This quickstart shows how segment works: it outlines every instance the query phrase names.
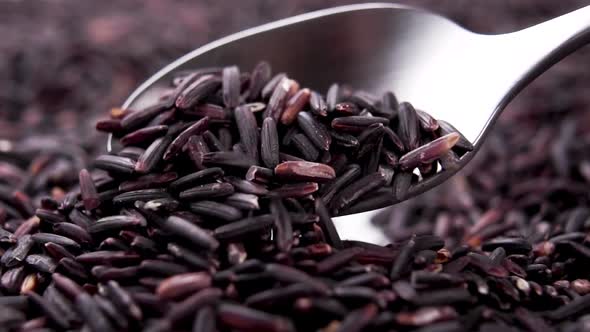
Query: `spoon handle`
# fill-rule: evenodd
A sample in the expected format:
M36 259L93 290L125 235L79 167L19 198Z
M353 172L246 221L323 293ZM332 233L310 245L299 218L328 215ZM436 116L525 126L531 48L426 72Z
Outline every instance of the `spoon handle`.
M496 36L504 43L502 50L508 53L506 60L501 64L507 67L506 70L513 73L513 86L508 98L511 98L538 76L567 56L590 42L590 5L531 27L512 33Z

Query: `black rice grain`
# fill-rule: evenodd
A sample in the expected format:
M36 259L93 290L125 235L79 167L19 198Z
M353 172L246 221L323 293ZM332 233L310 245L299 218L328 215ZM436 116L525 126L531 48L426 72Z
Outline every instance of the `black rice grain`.
M219 306L218 311L219 319L222 324L233 329L238 329L243 331L262 332L285 332L294 331L294 328L292 324L288 319L272 315L243 306L227 303L223 303Z
M269 168L274 168L279 162L279 142L276 124L272 117L264 119L261 131L261 139L260 152L262 161L265 166Z

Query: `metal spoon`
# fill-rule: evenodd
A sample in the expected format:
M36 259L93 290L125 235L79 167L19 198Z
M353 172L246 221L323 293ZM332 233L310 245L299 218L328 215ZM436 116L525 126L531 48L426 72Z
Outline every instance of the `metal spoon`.
M282 71L292 74L302 84L324 92L331 82L345 82L362 89L375 92L394 91L400 100L406 100L436 117L452 123L475 145L475 150L461 158L461 167L470 161L483 142L492 125L501 112L516 94L541 73L566 56L590 41L590 6L520 31L498 35L482 35L464 29L448 19L423 10L395 4L373 3L338 7L300 15L239 32L203 46L176 60L155 74L134 91L125 102L124 107L138 107L153 100L170 81L171 73L178 70L235 64L250 69L260 60L269 61L276 73ZM385 242L382 233L369 221L380 209L334 218L340 237L378 243ZM454 173L445 171L412 192L411 196L417 195L441 183ZM111 150L111 138L107 147Z

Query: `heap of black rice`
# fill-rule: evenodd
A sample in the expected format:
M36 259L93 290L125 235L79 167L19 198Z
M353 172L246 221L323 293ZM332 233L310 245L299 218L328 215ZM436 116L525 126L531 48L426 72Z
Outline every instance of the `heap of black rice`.
M19 218L32 215L33 206L20 191L7 191L4 200L12 203L4 218L1 286L5 326L15 330L35 327L99 331L141 329L156 331L177 330L308 331L414 330L445 331L497 328L505 324L536 330L573 321L588 307L588 281L570 271L588 250L577 236L532 242L522 237L484 237L489 218L472 226L469 246L446 245L441 237L393 223L395 230L410 228L414 233L393 233L398 241L386 247L339 239L329 215L343 211L360 201L372 201L375 194L403 197L412 186L435 174L440 161L443 170L456 166L457 159L472 147L450 125L434 119L406 103L399 104L391 92L378 99L365 92L354 92L345 86L333 85L325 96L302 87L282 73L271 77L270 66L262 61L249 75L236 67L214 68L182 73L157 103L140 110L113 109L96 127L116 135L122 146L116 154L99 156L94 162L97 172L79 171L78 184L60 200L45 198L33 216L24 221ZM556 254L556 247L571 253L563 263ZM439 224L434 233L445 236L449 230ZM551 264L562 269L553 273Z
M420 294L432 294L435 282L426 287L413 281L426 279L406 273L392 286L378 286L374 283L364 283L386 297L384 290L391 290L399 296L392 303L390 314L381 313L373 322L403 321L409 317L440 317L454 310L460 317L459 324L474 324L473 330L543 330L582 331L588 329L588 273L584 268L588 262L588 242L584 236L588 231L586 212L590 207L586 194L589 182L587 152L589 145L590 124L587 120L587 73L579 68L586 60L582 53L560 65L538 81L503 117L472 167L443 188L417 198L393 215L387 231L395 242L394 249L404 245L416 232L418 241L428 233L442 235L458 266L468 264L459 275L468 276L468 291L480 301L469 305L445 295L442 304L423 307L404 281ZM100 17L101 10L77 8L81 20L67 19L67 24L53 32L54 42L23 48L21 43L5 37L0 43L3 50L24 50L1 58L1 64L14 70L9 78L1 80L0 98L18 100L21 104L1 103L0 111L3 122L0 149L2 196L0 203L3 229L13 230L28 220L39 206L51 210L56 203L40 198L50 194L59 202L78 181L78 170L89 166L85 151L104 148L104 140L98 140L87 130L73 130L88 117L86 111L102 112L104 97L109 92L109 103L117 103L137 81L161 65L152 61L154 54L173 51L161 61L189 50L191 46L181 38L169 39L184 33L128 34L146 45L168 45L153 51L147 60L140 54L129 53L128 43L113 43L105 48L91 38L69 38L87 30L80 28L88 13L97 13L97 21L110 24L109 16ZM1 327L19 329L25 319L24 330L61 330L58 315L81 322L93 316L92 324L104 324L104 312L113 326L138 319L156 328L167 329L167 321L153 321L172 301L161 302L119 281L142 311L139 315L134 306L117 304L123 318L113 310L113 303L130 303L118 293L116 284L103 281L102 291L89 302L89 296L82 295L76 300L77 288L56 274L53 287L48 273L38 273L29 266L43 266L43 261L33 255L27 268L8 273L4 266L0 273L4 281L13 278L25 290L34 289L41 295L16 296L2 286L0 301ZM470 1L451 2L419 1L440 10L469 26L486 31L508 31L549 18L584 4L580 1ZM354 307L350 300L340 300L334 289L329 298L344 304L346 311L330 315L319 309L330 306L311 294L288 308L312 308L314 314L287 314L281 309L250 307L292 319L300 330L313 330L298 325L302 320L329 319L324 330L334 330ZM493 249L498 237L502 238L506 259L501 265L518 264L526 272L512 272L508 278L518 290L518 295L491 269L478 269L478 253L488 253L493 262L503 261L500 249ZM35 31L44 23L43 15L62 11L74 2L35 4L36 11L28 11L31 17L20 21ZM190 309L182 329L189 330L198 315L197 329L205 330L214 312L208 308L195 312ZM427 325L426 331L458 330L456 319L433 318L412 321ZM165 7L152 5L131 20L153 23L152 17L160 17L163 7L170 13L185 5L166 3ZM118 84L95 85L93 80L70 81L86 70L92 73L106 73L100 80L116 77L112 82L127 82L124 89ZM381 263L368 264L359 256L344 268L351 275L374 271ZM220 290L212 290L185 302L185 307L197 308L218 295ZM263 276L263 268L237 271L235 284ZM61 127L57 135L34 138L39 125L52 130ZM53 58L55 65L37 70L35 57ZM343 274L323 274L320 278L329 284L343 282ZM186 20L175 20L169 24L178 31L191 31ZM262 281L264 289L286 283L268 277ZM414 251L415 270L425 263L422 251ZM235 307L225 305L220 312L237 318ZM322 257L314 247L306 248L312 260ZM11 240L2 238L1 252L14 245ZM211 5L210 24L215 25L215 8L221 1ZM359 311L347 323L363 323ZM122 257L112 266L121 267L130 264ZM154 64L132 75L138 64ZM68 226L61 225L50 231L63 234ZM59 252L60 246L47 243L46 249ZM2 28L19 20L0 20ZM96 290L89 284L83 287L90 295ZM412 326L396 325L395 330L409 330ZM227 28L223 19L215 31ZM65 40L73 41L72 47L62 47ZM411 250L405 250L401 257L412 256ZM86 304L78 310L74 310L76 302ZM114 74L106 64L119 68ZM15 136L25 137L21 141L9 140ZM33 71L35 80L24 79ZM17 27L16 32L26 33L26 29ZM80 7L88 7L89 2L80 2ZM120 241L104 240L116 246ZM409 294L414 301L402 300ZM60 266L73 265L66 260ZM473 250L462 248L467 243ZM371 325L366 330L379 330ZM36 220L28 223L35 228ZM364 313L372 314L372 307Z

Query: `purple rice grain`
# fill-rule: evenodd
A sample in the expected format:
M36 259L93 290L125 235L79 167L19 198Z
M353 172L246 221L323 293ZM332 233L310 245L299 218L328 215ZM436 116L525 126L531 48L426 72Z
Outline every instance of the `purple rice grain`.
M458 130L449 123L445 121L441 120L438 120L439 126L440 126L439 130L441 134L442 135L446 135L452 133L458 133L459 135L459 139L457 142L456 146L467 151L471 151L474 147L471 142L464 137Z
M102 218L97 221L93 224L88 227L88 232L92 234L97 234L107 232L117 231L128 228L134 228L140 225L141 221L137 218L133 216L117 215L119 216L113 216Z
M262 99L266 100L270 98L272 93L276 88L279 83L286 77L286 73L278 73L267 80L266 84L264 85L262 90L261 91L261 95ZM267 62L263 61L260 63L264 63L268 64ZM269 68L270 70L270 66L269 64Z
M194 294L179 302L172 305L166 315L171 322L175 325L178 325L195 313L199 309L209 305L215 304L221 298L222 294L221 290L214 288L206 288Z
M268 189L264 186L260 184L234 177L226 177L225 180L232 184L237 191L242 192L247 194L251 194L259 196L268 194Z
M86 253L76 256L76 261L85 264L108 264L106 265L115 264L133 264L138 262L141 258L138 254L125 252L126 251L114 251L107 250L103 251L95 251Z
M235 121L238 128L239 133L241 142L244 146L249 156L255 161L257 161L259 157L259 143L260 139L257 122L254 114L248 108L244 107L237 107L234 112Z
M239 209L246 210L260 210L260 205L258 201L258 196L250 194L236 193L227 197L223 202Z
M40 272L51 273L55 272L57 265L55 261L50 257L45 255L31 254L27 256L25 260L28 266Z
M134 171L136 166L134 161L131 158L108 155L102 155L97 157L94 163L95 167L106 171L113 172L121 174L132 174Z
M232 206L226 204L220 203L213 201L201 201L190 204L190 210L198 214L223 220L224 221L234 221L242 217L242 212L238 209Z
M369 192L384 185L385 181L384 177L379 173L373 173L362 178L352 183L346 188L339 193L334 199L332 206L335 211L339 211L349 206L355 202L364 195Z
M98 198L98 193L90 174L86 169L80 170L79 176L80 190L83 203L86 210L90 211L97 208L100 204L100 200Z
M342 243L335 226L331 218L328 210L324 203L322 198L320 198L315 201L315 212L319 217L319 223L327 242L332 246L338 249L342 247Z
M221 152L214 152L206 153L202 155L202 163L205 165L210 166L226 167L244 169L249 169L251 166L256 164L256 162L248 156L241 153L220 151Z
M211 278L209 274L202 272L196 272L192 273L180 274L164 279L159 285L155 293L163 299L176 299L184 297L187 295L206 288L210 286L211 282Z
M399 160L399 166L404 172L415 168L421 165L428 165L440 158L450 151L453 146L457 143L459 136L455 132L441 137L403 155Z
M176 136L168 145L168 140L164 139L162 145L167 145L167 147L162 157L163 160L168 160L175 156L182 149L189 138L195 135L199 135L209 128L209 117L204 117L192 125L191 125ZM156 156L160 155L160 148L155 150L157 150ZM146 151L150 149L151 145ZM142 158L140 156L139 162Z
M234 193L234 188L231 184L227 183L213 183L197 186L186 190L179 193L179 198L183 200L192 200L208 198L212 198L223 197L228 196Z
M210 235L206 231L184 219L179 217L173 216L169 216L166 220L163 225L162 224L163 229L176 235L184 238L190 241L194 244L198 245L207 249L214 250L219 246L218 242Z
M98 305L91 296L85 293L80 293L76 298L75 303L75 307L78 312L84 319L90 330L94 332L103 331L115 331L115 329L110 322L107 317L103 314Z
M68 321L64 319L64 317L49 303L41 296L33 292L29 292L25 295L27 295L30 301L41 311L48 317L52 325L60 329L68 329L71 327Z
M78 280L84 280L89 278L89 275L86 270L84 266L73 259L68 257L63 257L65 258L60 259L58 263L58 272L62 272L64 274L72 277Z
M270 182L273 180L274 174L273 170L271 169L266 168L258 166L251 166L247 171L245 176L246 180L260 183L265 184Z
M310 100L311 92L308 88L305 88L300 90L287 101L285 109L281 116L280 121L283 125L291 125L297 118L298 114L302 111L305 106Z
M178 259L178 260L182 261L186 263L192 267L200 269L205 270L209 269L210 267L209 261L205 258L194 252L186 248L174 243L169 243L167 246L168 252Z
M161 102L145 108L141 110L132 111L123 117L120 123L123 130L129 132L134 130L149 122L151 120L156 116L165 110L167 105L163 102Z
M435 132L439 127L438 121L426 112L420 110L416 110L420 126L421 129L426 132Z
M335 106L339 101L340 97L340 87L337 83L333 83L329 88L326 94L326 100L327 108L328 112L332 112L334 110Z
M269 62L261 61L256 65L252 71L252 74L250 78L249 96L249 100L257 100L264 88L271 78L271 68Z
M168 193L163 189L158 188L154 189L144 189L132 191L127 192L116 195L112 200L114 204L124 205L133 203L136 201L147 201L157 199L166 198L170 197Z
M342 103L337 103L334 107L334 111L343 115L351 116L360 114L360 110L356 104L349 102L340 102Z
M215 229L214 234L215 238L219 240L230 240L236 238L242 237L248 234L259 231L263 229L270 228L273 223L274 219L272 215L267 214L232 222L226 225L221 226Z
M55 211L51 211L43 209L37 209L36 211L36 215L42 222L50 224L56 224L64 222L66 222L66 218L62 215L54 212Z
M351 151L355 151L359 146L360 145L359 140L355 136L344 133L340 133L335 131L331 131L330 134L334 145L342 149L350 149Z
M285 252L290 252L293 242L293 230L291 222L291 218L286 208L280 199L276 199L270 202L270 209L272 214L274 218L274 229L276 234L274 234L276 239L276 245L279 250Z
M322 274L330 272L337 268L347 264L363 251L363 248L354 248L344 249L326 258L318 263L316 269L319 274Z
M141 144L145 142L150 142L154 139L166 134L168 130L168 126L164 125L157 125L155 126L147 127L139 129L126 135L119 140L123 146L136 145Z
M139 271L139 269L137 266L116 268L118 267L94 266L91 270L92 275L99 281L104 282L109 280L124 281L128 281L136 279Z
M273 190L272 193L284 198L299 198L307 196L316 192L319 188L318 184L314 182L305 182L301 183L291 184L286 184Z
M299 127L318 149L325 151L329 150L331 143L331 137L325 126L316 120L310 113L306 112L300 112L297 117Z
M192 329L193 332L199 331L200 332L212 332L216 331L215 310L210 306L206 306L205 308L199 309L195 317Z
M16 266L25 260L33 246L35 242L36 242L32 236L27 234L19 238L15 246L5 252L0 261L4 266L9 267Z
M331 180L336 176L334 171L330 166L323 164L310 162L288 161L277 165L274 169L274 173L280 180L295 181L304 181L323 182Z
M184 112L182 113L191 117L207 117L212 120L225 120L228 118L228 114L225 109L221 106L214 104L203 104L191 109L182 111Z
M389 125L389 119L384 118L380 117L374 117L364 116L358 115L360 116L355 116L341 117L334 119L331 123L331 125L335 130L347 132L356 133L362 132L363 130L371 125L379 123L385 125Z
M232 148L232 144L233 140L232 134L228 128L223 127L218 130L218 133L219 139L222 145L224 150L229 150Z
M187 109L192 107L196 105L201 101L205 99L211 92L216 90L219 86L221 84L221 80L213 75L204 75L198 78L181 92L175 101L175 105L180 109Z
M178 174L175 172L168 172L166 173L152 174L148 174L140 177L135 180L122 182L119 186L119 191L132 191L144 189L151 189L165 186L178 179Z
M207 183L212 182L224 175L223 169L216 167L212 167L186 175L176 180L169 185L169 189L173 191L180 191L191 187L195 185Z
M50 242L67 247L76 248L80 249L80 244L70 238L63 236L55 234L49 233L35 233L31 237L37 244L42 245L46 243ZM58 225L60 224L55 224Z
M397 258L393 264L391 269L390 276L391 280L396 280L400 278L404 272L405 272L410 268L410 264L413 259L413 255L415 254L416 248L416 241L415 237L413 237L401 248Z
M87 230L75 224L71 223L59 223L52 226L53 231L58 235L61 235L69 238L80 244L89 244L93 241L91 237Z
M130 250L130 247L123 241L119 239L112 237L108 237L99 244L98 249L102 251L111 250L125 251L125 252Z
M103 289L108 297L117 305L118 309L126 313L126 315L138 321L142 319L143 315L141 309L135 302L128 292L123 289L117 282L113 281L109 281L104 288L98 290Z
M143 274L154 274L168 276L176 274L184 273L188 272L188 268L183 265L177 263L160 260L147 259L141 262L139 266L139 272Z
M6 293L10 295L16 294L20 291L20 287L27 273L24 266L19 266L21 267L16 267L5 270L0 278L0 288Z
M321 116L323 117L327 116L328 108L328 106L322 95L316 92L311 92L309 103L310 103L310 108L312 113L317 116Z
M273 83L278 78L276 84L272 90L269 101L263 115L264 118L271 117L276 123L280 120L284 107L289 97L289 92L293 84L291 80L285 76L280 76L278 75L268 83L267 87ZM263 98L265 94L266 86L262 92Z
M261 159L264 165L269 168L274 168L279 162L279 154L280 150L277 130L276 123L272 118L265 118L261 130L261 140L260 151Z
M139 158L136 163L134 169L136 172L145 174L153 171L157 167L171 142L172 142L172 136L166 136L157 139L152 142L145 151Z
M308 137L303 134L297 134L293 136L291 143L299 153L304 160L311 161L315 161L320 157L320 152L308 138Z
M412 173L404 172L399 172L394 175L392 184L393 188L393 195L395 199L399 201L403 200L406 196L409 190L411 184L412 178Z
M96 303L100 308L119 328L126 329L129 327L129 322L127 318L120 312L117 309L113 303L107 299L99 295L95 294L93 298Z
M360 331L369 325L372 320L376 317L378 313L378 307L374 304L369 304L363 307L351 312L342 322L336 331L341 332L349 332Z
M266 104L265 104L261 102L256 102L252 103L248 103L243 105L245 107L249 108L251 112L256 113L263 111L266 107Z
M64 247L60 245L53 243L49 242L51 243L45 243L44 247L48 254L56 260L60 260L65 257L74 259L75 257L73 254Z
M222 303L218 308L218 318L222 324L231 328L244 331L277 332L284 332L295 331L291 321L285 318L269 314L243 306L227 303Z
M222 89L223 99L226 107L230 108L230 109L234 108L238 105L240 97L240 72L237 66L230 66L224 68L222 72Z
M399 122L398 129L399 135L403 142L405 142L405 150L410 151L416 149L420 145L420 141L419 122L417 112L411 104L406 102L403 102L399 104L398 115Z

